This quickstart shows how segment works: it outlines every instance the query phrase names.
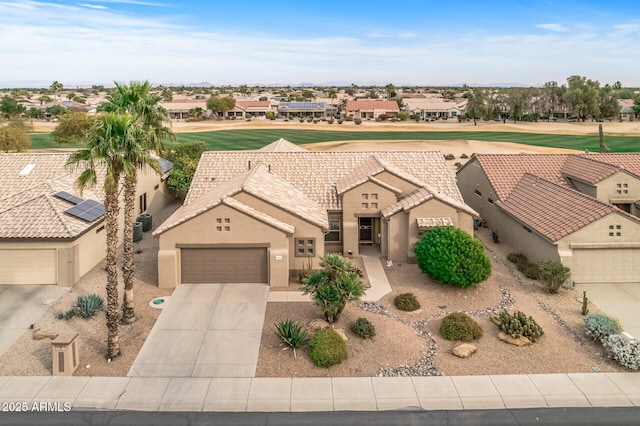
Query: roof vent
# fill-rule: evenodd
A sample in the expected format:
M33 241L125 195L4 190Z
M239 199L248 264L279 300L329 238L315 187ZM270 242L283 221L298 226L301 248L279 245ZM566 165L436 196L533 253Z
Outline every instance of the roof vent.
M36 164L28 164L18 173L23 176L27 175L35 168Z

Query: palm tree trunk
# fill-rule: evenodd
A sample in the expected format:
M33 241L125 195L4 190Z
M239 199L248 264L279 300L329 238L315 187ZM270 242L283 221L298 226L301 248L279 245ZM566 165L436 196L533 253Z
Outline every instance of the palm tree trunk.
M123 313L123 323L133 323L136 319L134 308L134 296L133 292L134 280L134 258L133 235L134 216L135 206L135 198L137 183L137 174L124 180L124 231L123 254L123 265L124 297L122 309Z
M106 214L106 236L107 240L106 261L107 281L106 288L107 302L106 323L108 331L107 342L107 359L113 359L120 355L119 337L118 333L119 317L118 291L117 256L118 234L118 214L119 210L117 188L109 191L105 194Z

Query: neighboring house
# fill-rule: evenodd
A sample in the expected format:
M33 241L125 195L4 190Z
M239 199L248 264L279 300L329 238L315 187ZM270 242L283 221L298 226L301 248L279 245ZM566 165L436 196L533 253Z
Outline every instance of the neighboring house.
M464 114L465 110L466 102L459 102L451 101L440 98L431 97L429 98L403 98L404 109L409 115L416 114L423 120L428 120L432 118L455 118L460 115Z
M165 102L160 103L160 106L168 112L170 119L175 120L181 120L189 118L189 111L199 107L201 108L203 117L210 117L211 112L207 110L207 103L205 99L201 99L197 100L193 99L182 99L178 101Z
M627 120L632 121L635 117L633 108L635 104L633 99L620 99L618 102L620 106L619 118L622 122L622 120Z
M277 111L278 115L287 118L325 118L330 116L334 116L337 110L335 106L329 105L323 102L281 102L278 104Z
M347 101L346 108L346 116L353 116L353 118L370 119L375 119L383 115L390 117L396 117L399 112L399 107L397 101L387 100L353 100L351 101Z
M203 154L183 205L153 233L159 237L158 267L160 287L171 288L184 283L239 282L267 283L273 286L287 286L290 278L306 268L319 268L319 258L327 251L357 256L363 247L380 252L382 256L400 263L413 262L415 258L412 249L424 230L440 225L452 225L472 233L475 212L465 204L440 152L419 151L341 152L310 152L281 139L257 151L211 151Z
M237 100L235 107L233 110L227 112L227 116L231 117L244 118L249 115L255 117L264 117L268 111L272 111L271 105L271 101L259 101L241 100Z
M105 257L105 241L103 194L100 182L93 188L80 193L75 187L75 182L81 170L66 168L66 164L69 154L60 153L22 154L0 154L0 285L13 284L56 284L62 286L72 286ZM159 212L173 197L164 186L163 178L150 171L140 173L136 201L136 214ZM160 161L166 176L171 164L165 160Z
M552 259L560 261L571 269L574 283L587 283L640 282L640 176L640 153L593 154L485 154L475 155L457 173L459 187L466 203L477 211L490 228L497 231L500 239L533 261Z

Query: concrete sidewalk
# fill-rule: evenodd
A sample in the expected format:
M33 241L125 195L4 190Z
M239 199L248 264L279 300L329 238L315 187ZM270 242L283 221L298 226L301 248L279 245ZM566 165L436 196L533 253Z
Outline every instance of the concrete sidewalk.
M445 377L366 377L344 378L228 378L54 377L0 377L0 401L31 404L45 402L71 403L74 410L203 411L257 412L274 411L280 412L299 411L375 411L405 409L444 410L566 407L617 407L640 406L640 373L583 373L577 374L557 374Z
M254 377L256 368L269 287L262 284L184 284L176 289L170 297L130 370L127 376L156 377Z

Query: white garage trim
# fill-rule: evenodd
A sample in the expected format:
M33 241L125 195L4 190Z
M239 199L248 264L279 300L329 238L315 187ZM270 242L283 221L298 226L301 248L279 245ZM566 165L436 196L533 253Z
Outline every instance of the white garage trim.
M619 248L598 248L588 249L582 248L573 250L573 264L572 273L573 279L577 284L594 283L617 283L640 282L640 248L630 248L623 247Z
M57 284L57 256L56 249L0 249L0 284L18 285L23 284Z

